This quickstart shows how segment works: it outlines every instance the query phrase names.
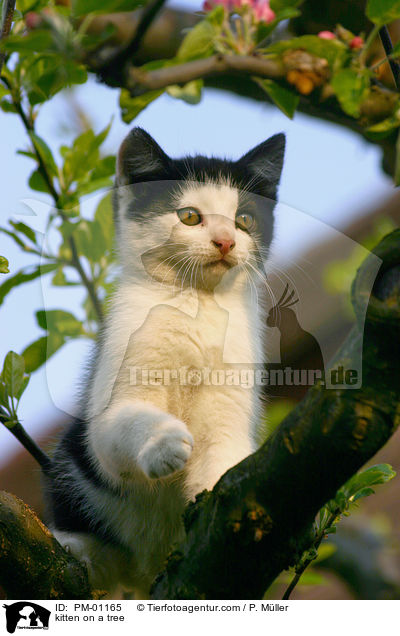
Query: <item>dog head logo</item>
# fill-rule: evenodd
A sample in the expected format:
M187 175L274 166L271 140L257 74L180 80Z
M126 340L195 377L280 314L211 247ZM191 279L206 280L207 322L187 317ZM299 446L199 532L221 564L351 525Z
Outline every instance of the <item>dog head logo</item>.
M9 633L13 634L17 628L22 629L48 629L49 619L51 612L39 605L31 602L17 602L10 605L3 605L6 611L6 626Z

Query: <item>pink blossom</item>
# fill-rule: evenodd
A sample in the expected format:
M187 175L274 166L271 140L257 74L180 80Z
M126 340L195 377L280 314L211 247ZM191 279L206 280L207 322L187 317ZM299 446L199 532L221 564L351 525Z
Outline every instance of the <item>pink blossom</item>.
M359 36L355 36L350 42L350 48L355 49L359 49L363 47L364 43L364 42L363 38Z
M203 4L203 11L210 11L216 7L217 6L222 6L229 10L231 9L231 0L205 0Z
M333 32L329 31L322 31L318 33L318 37L322 38L320 39L324 39L331 40L336 39L336 35Z
M269 0L259 0L253 3L253 12L255 17L257 21L262 21L266 23L270 23L275 19L276 15L274 11L270 8L269 4Z
M253 0L233 0L232 3L232 7L237 8L248 6L252 7L255 5L254 4Z

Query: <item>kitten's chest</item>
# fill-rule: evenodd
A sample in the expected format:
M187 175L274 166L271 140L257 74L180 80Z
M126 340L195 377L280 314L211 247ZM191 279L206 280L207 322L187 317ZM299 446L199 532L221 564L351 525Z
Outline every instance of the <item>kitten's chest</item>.
M223 362L223 357L229 321L229 313L217 305L217 303L212 299L199 303L197 312L193 315L185 306L175 307L166 304L157 306L151 309L143 326L137 336L137 344L139 348L145 347L149 357L159 357L162 362L169 361L173 368L185 366L193 367L212 366L220 366Z

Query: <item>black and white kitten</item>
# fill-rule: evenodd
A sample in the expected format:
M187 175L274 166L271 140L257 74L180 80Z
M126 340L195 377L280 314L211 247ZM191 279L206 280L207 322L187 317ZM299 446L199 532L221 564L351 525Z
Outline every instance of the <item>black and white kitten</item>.
M47 494L55 536L87 565L93 586L111 591L117 583L136 590L136 595L147 595L173 544L183 538L182 513L186 504L204 489L211 489L224 472L255 450L255 433L261 414L261 391L257 384L250 388L237 381L237 371L264 362L262 341L265 323L254 289L263 278L262 260L267 258L273 230L273 213L283 161L285 139L283 134L273 136L235 162L199 156L171 160L147 133L135 127L124 141L119 152L114 200L117 246L122 273L102 331L86 397L83 415L65 433L56 450L52 472L47 481ZM217 382L209 373L219 371Z

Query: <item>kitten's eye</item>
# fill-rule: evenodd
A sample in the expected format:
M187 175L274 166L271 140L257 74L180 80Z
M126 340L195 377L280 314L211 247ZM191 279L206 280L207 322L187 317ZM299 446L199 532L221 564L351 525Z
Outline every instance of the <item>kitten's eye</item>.
M254 227L255 223L254 217L250 214L246 213L242 213L242 214L237 215L235 220L236 224L236 226L245 231L249 231Z
M194 208L184 208L176 211L179 218L183 223L187 225L192 226L199 224L202 220L200 213Z

